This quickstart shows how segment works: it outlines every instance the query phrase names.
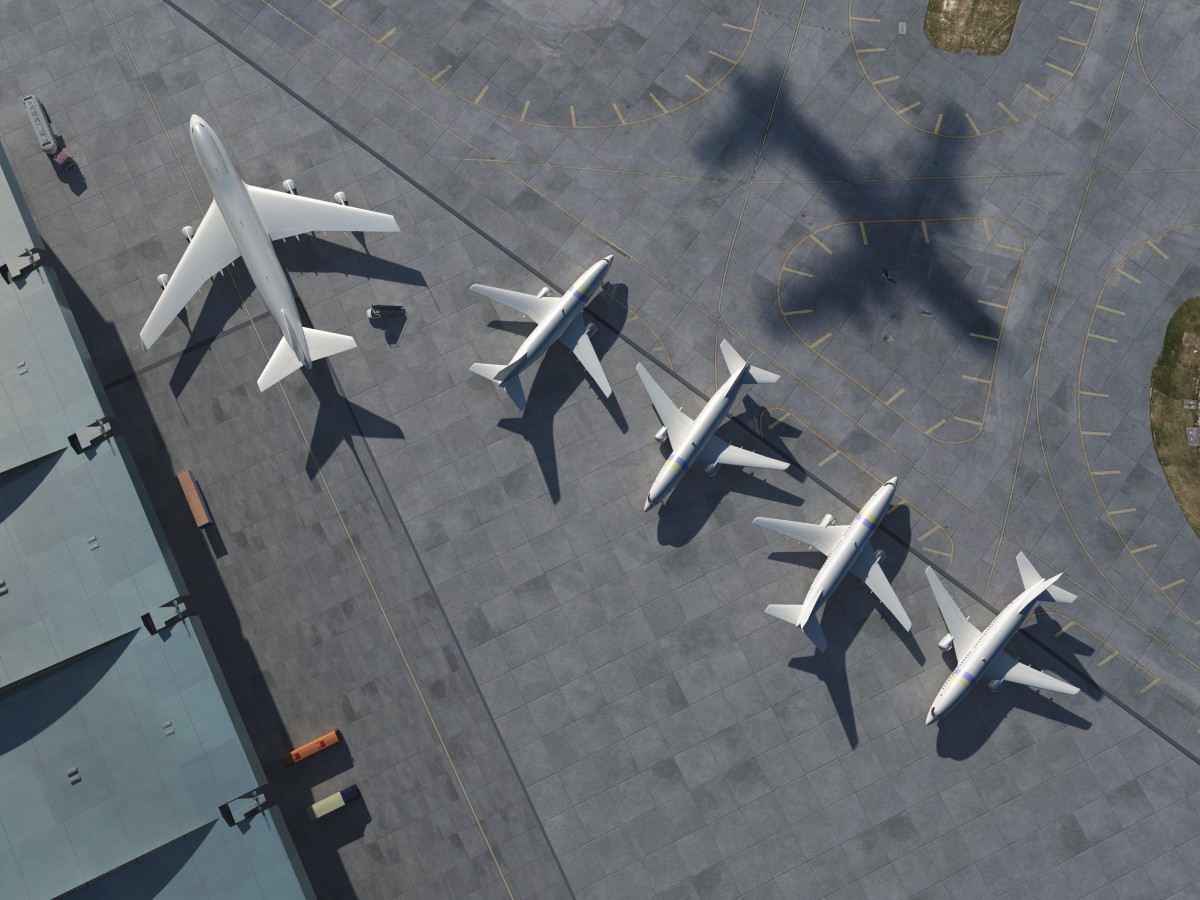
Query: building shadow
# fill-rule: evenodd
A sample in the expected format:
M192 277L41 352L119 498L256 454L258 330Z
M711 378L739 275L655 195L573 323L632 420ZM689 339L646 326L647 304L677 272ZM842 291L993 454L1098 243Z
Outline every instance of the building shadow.
M621 433L628 432L628 424L620 407L616 391L609 399L602 396L581 364L562 343L556 341L538 363L532 382L526 393L526 407L521 416L502 419L498 422L499 426L524 438L533 450L551 501L557 503L562 498L554 433L555 417L585 379L612 416ZM624 325L629 308L622 303L628 298L628 288L623 284L605 284L600 296L610 295L623 302L609 304L610 315L620 316L599 321L591 341L602 366L605 357L616 342ZM529 322L492 322L503 330L521 333L528 329Z

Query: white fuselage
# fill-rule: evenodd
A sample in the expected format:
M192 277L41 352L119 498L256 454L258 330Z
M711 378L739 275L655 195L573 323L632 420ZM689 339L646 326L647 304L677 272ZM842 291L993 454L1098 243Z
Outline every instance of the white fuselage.
M694 421L684 440L677 446L672 446L672 451L652 484L644 506L645 512L668 496L709 441L734 403L750 364L744 364L740 370L732 374L711 398Z
M603 283L613 259L611 255L594 264L579 277L562 297L559 306L537 325L518 350L510 363L520 361L507 377L517 377L543 356L552 344L559 339L574 320L579 317Z
M832 549L809 589L803 605L805 619L817 611L840 584L861 552L870 552L870 539L886 514L896 490L897 479L893 478L880 487L867 501Z
M244 183L239 177L223 144L211 127L200 116L192 115L190 122L190 135L194 151L212 191L213 199L265 304L297 357L307 369L312 363L292 290Z
M950 711L965 697L983 675L985 668L1004 649L1008 642L1020 628L1024 620L1048 585L1056 580L1057 576L1029 587L1007 605L983 631L969 648L955 647L958 664L936 695L927 717L926 724L930 724Z

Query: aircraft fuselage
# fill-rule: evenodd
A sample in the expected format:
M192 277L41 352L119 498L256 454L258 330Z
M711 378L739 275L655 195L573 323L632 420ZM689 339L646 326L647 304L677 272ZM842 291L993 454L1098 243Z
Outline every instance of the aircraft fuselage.
M517 377L543 356L552 344L559 339L575 319L579 317L602 285L614 258L610 256L595 263L580 276L564 294L557 309L536 326L515 354L513 359L521 359L520 365L509 374L509 378Z
M815 613L840 584L861 552L870 552L870 539L886 514L895 493L897 479L893 478L880 487L867 501L835 545L810 586L803 605L805 609Z

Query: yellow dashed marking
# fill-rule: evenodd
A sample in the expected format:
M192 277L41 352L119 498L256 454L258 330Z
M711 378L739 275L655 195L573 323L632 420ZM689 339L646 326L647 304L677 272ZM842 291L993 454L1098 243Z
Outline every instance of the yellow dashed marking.
M1132 554L1136 554L1150 550L1155 549L1158 545L1155 543L1146 545L1132 549L1129 552Z
M924 243L929 244L930 242L930 238L927 223L923 218L920 222L920 226L924 242Z
M1078 0L1070 0L1071 5L1090 11L1094 13L1098 11L1098 7L1089 5Z
M1156 244L1152 241L1146 241L1147 245L1153 250L1164 260L1168 260L1169 256Z
M981 300L976 301L983 305L1002 310L1007 310L1007 305L994 302L994 301L985 300L979 299Z
M612 108L617 118L621 125L625 125L626 123L625 119L620 109L616 103L612 103Z
M569 105L569 116L572 127L577 127L577 122L575 109L574 105Z
M789 316L810 314L814 311L811 309L802 309L798 310L784 311L784 317Z
M980 339L986 340L998 343L1000 339L998 336L992 336L974 332L970 332L970 336L975 338Z
M811 278L814 276L809 272L788 267L783 267L783 271L803 277Z
M964 380L987 385L991 385L991 380L985 378L964 374L961 376Z
M964 113L965 118L976 136L978 136L981 134L980 130L969 113Z
M1049 102L1050 98L1027 82L1024 87L1045 102Z
M900 75L893 75L880 79L871 81L872 86L878 86L890 83L900 79Z
M1119 651L1111 651L1097 666L1103 666L1107 664L1112 661L1115 657L1119 655Z
M811 349L816 349L832 337L832 332L827 332L810 345Z
M651 99L664 115L668 110L665 106L653 92L649 92L649 96Z
M884 52L886 48L880 47L866 47L862 48L859 48L858 53L875 53Z
M1023 253L1022 248L997 242L994 246L999 249L1011 252L1019 255Z
M813 242L817 244L827 255L833 255L833 251L822 241L817 236L813 235L812 238Z
M477 105L483 100L487 93L489 89L490 85L484 85L478 93L474 99L473 103Z
M1086 430L1081 433L1085 436L1094 436L1111 437L1111 432L1101 431L1086 431Z
M897 400L901 396L905 393L905 389L901 388L896 391L886 402L885 400L885 405L889 406Z
M1018 122L1019 118L1007 105L997 100L997 104L1004 113L1014 122Z
M940 112L936 118L934 127L933 132L935 135L940 134L940 131L944 116Z
M702 91L708 92L709 88L689 74L685 74L684 78Z
M710 49L708 52L713 56L732 65L736 65L737 61L715 51Z
M729 23L722 23L723 27L748 33L752 33L752 29L737 25Z
M1077 46L1084 47L1088 46L1087 42L1072 38L1061 34L1057 39Z
M822 467L840 455L840 450L835 450L829 454L818 463L818 467Z
M945 558L952 558L952 554L946 551L931 548L922 546L922 550L927 553L941 556Z
M1069 77L1073 77L1074 71L1066 69L1053 63L1047 61L1043 64L1048 68L1061 73Z
M897 111L897 114L902 115L914 110L920 106L923 102L918 100L901 109Z
M1110 313L1121 316L1125 316L1125 312L1117 309L1098 304L1097 305L1097 309Z
M326 6L331 10L336 9L344 0L332 0L334 1Z
M1168 584L1160 586L1160 590L1165 591L1169 590L1185 583L1185 578L1178 578Z
M940 525L934 525L925 532L919 536L919 541L923 541L940 529Z
M1107 336L1097 334L1089 332L1087 335L1088 338L1092 338L1114 344L1117 343L1117 339Z
M982 428L983 422L961 417L956 415L951 418L956 421L965 424Z
M449 72L450 72L453 66L448 64L449 65L444 66L441 70L431 77L431 80L435 82L437 81Z
M1071 628L1075 621L1069 621L1061 627L1055 634L1055 637L1059 637L1067 632Z
M1129 508L1124 508L1112 510L1107 511L1108 515L1112 516L1125 514L1132 513L1136 511L1136 507L1127 507Z
M944 419L940 419L935 423L928 428L923 431L927 436L930 435L945 424L946 420Z
M989 221L989 220L986 216L980 220L983 228L985 238L989 243L992 238Z
M859 226L861 239L864 246L868 245L868 241L867 232L865 227L865 223L859 221Z
M531 101L528 100L524 103L520 119L521 122L525 122L527 114L531 105Z
M1116 272L1136 284L1140 285L1142 282L1136 277L1126 271L1122 267L1117 267Z
M386 42L397 31L396 27L392 27L379 38L378 41L380 43Z
M1139 693L1144 694L1146 693L1161 682L1161 677L1156 676L1146 685L1140 689Z
M869 17L851 16L849 20L855 22L872 23L876 24L880 23L880 18Z
M1115 476L1121 474L1119 470L1096 470L1089 473L1093 476Z

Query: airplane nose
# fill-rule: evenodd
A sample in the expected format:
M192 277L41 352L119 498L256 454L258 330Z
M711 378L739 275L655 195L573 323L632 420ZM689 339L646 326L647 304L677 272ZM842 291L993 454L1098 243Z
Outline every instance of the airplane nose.
M926 726L927 725L934 723L937 718L932 707L931 708L928 713L925 722Z
M648 511L652 508L654 504L651 500L649 496L648 496L644 505L643 510L644 512Z
M895 487L898 481L898 477L894 477L889 480L885 484Z
M611 264L614 258L614 254L611 254L605 257L604 256L604 261Z

